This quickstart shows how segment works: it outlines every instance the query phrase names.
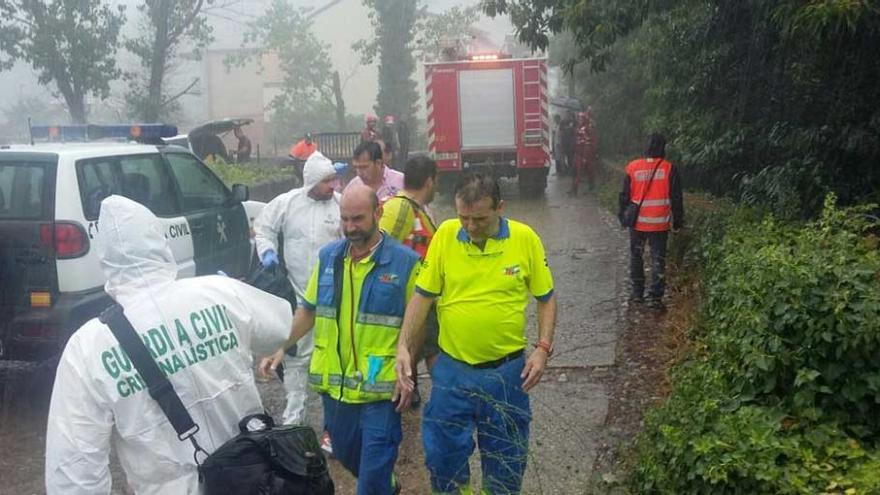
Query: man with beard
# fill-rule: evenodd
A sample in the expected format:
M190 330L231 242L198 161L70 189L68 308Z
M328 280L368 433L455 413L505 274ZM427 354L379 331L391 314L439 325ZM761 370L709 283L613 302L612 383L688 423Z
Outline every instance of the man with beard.
M325 424L333 441L334 456L358 479L357 493L382 495L400 493L400 486L392 472L402 437L399 395L396 385L395 362L398 337L406 305L413 292L420 266L419 257L416 253L380 231L381 208L375 192L365 184L347 188L340 203L340 217L345 239L333 242L322 248L301 305L297 310L290 338L273 356L262 361L259 370L268 376L282 360L286 349L291 347L313 327L315 348L309 372L309 383L322 397Z

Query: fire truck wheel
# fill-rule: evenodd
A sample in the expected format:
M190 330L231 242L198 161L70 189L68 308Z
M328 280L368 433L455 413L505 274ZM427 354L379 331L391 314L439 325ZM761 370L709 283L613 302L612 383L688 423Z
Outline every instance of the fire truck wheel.
M534 197L542 195L546 186L546 174L544 169L532 169L530 170L520 170L518 176L518 186L521 197Z

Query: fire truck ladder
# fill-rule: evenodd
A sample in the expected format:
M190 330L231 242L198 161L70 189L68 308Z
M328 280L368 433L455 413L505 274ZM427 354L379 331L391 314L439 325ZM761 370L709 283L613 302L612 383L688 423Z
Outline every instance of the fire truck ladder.
M543 147L545 152L549 153L549 113L547 95L547 86L546 67L543 60L526 61L523 65L524 109L524 146Z

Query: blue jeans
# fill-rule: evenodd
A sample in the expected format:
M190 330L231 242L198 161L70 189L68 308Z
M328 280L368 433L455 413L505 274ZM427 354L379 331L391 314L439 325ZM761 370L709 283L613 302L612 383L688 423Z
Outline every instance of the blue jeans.
M438 360L431 371L433 385L430 399L424 410L422 430L427 467L431 477L432 492L437 493L457 493L459 487L468 484L470 476L468 460L474 450L473 432L476 428L481 458L484 491L494 495L519 493L526 465L531 414L528 395L522 389L520 375L524 366L524 357L520 357L493 369L477 369L456 360L441 352Z
M392 402L386 401L362 404L353 404L337 401L322 394L324 421L332 442L333 453L340 463L358 479L357 488L357 495L389 495L394 493L393 476L393 469L398 456L398 450L402 438L401 417L395 410Z

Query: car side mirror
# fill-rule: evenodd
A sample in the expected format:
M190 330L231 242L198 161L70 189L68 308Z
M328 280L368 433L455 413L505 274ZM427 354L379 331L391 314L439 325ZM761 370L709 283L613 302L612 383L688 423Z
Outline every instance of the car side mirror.
M232 189L232 197L235 202L243 202L249 200L249 191L248 187L242 184L233 184Z

